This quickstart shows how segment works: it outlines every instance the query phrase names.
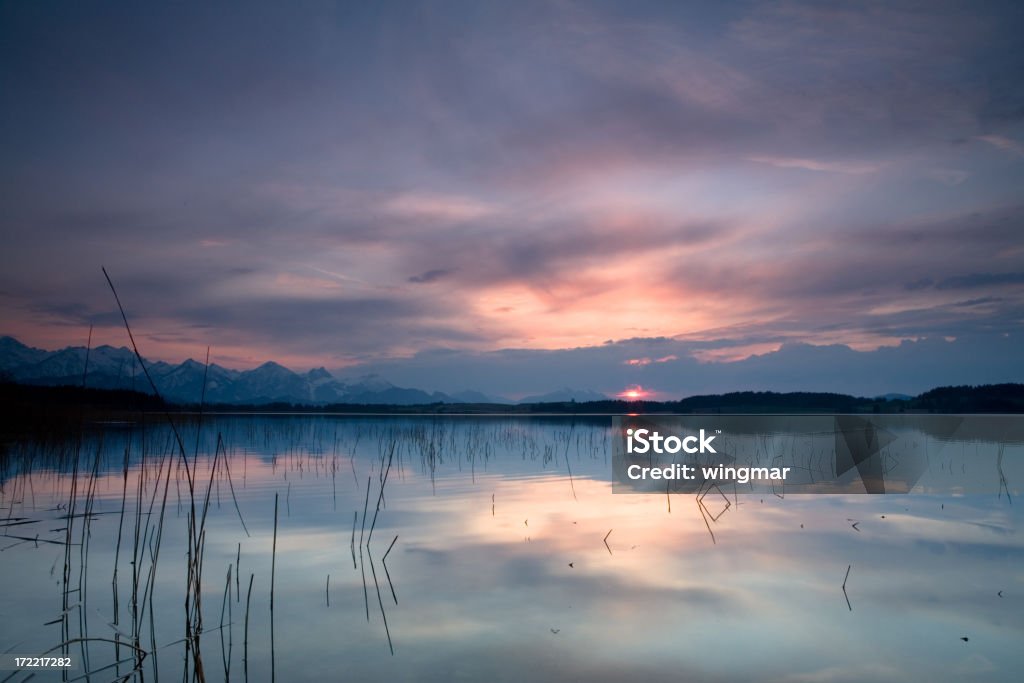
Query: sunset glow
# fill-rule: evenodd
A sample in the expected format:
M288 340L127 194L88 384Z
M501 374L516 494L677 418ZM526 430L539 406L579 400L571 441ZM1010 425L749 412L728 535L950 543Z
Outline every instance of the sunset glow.
M446 391L469 389L508 397L579 388L611 396L634 384L667 394L755 387L877 392L1024 379L1017 337L1024 333L1024 251L1021 247L1024 126L1007 112L1019 112L1019 18L1010 11L955 2L938 13L924 5L832 8L797 3L723 5L539 2L465 13L444 4L405 11L358 6L336 14L256 1L243 17L168 7L159 20L124 2L108 18L85 7L76 13L12 2L0 10L6 123L0 130L6 168L0 258L0 333L48 350L93 342L121 346L128 341L100 268L104 265L117 285L142 353L155 361L205 357L241 370L274 360L301 371L316 367ZM874 63L899 77L876 78Z
M360 681L663 681L800 683L1018 681L1023 668L1024 438L1024 1L598 0L31 2L0 2L0 441L0 669L11 682L32 678L205 680Z
M622 399L629 401L643 400L649 396L649 392L645 391L641 386L635 386L627 389L619 393L617 396Z

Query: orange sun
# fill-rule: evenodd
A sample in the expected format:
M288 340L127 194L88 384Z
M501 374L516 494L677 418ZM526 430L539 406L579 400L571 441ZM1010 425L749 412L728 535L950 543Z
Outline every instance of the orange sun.
M634 386L619 393L617 397L630 401L641 400L647 396L649 392L645 391L641 386Z

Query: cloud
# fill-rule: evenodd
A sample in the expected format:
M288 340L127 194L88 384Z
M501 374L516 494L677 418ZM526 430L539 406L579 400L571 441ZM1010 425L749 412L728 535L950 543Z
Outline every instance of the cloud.
M434 221L462 221L480 218L492 212L495 209L482 202L466 197L429 194L402 194L384 201L380 208L387 213L392 213L407 218Z
M811 159L768 157L751 157L751 161L781 168L789 168L823 172L850 174L856 175L874 173L881 169L883 165L864 162L848 161L820 161Z
M1001 135L982 135L977 138L999 149L1009 152L1014 155L1019 156L1024 156L1024 144L1017 141Z
M927 171L927 175L942 184L951 187L959 185L966 181L971 176L968 172L956 169L936 168Z
M871 396L894 392L915 394L940 385L994 383L1024 381L1024 364L1018 350L1020 334L1002 335L976 328L950 341L939 337L910 340L869 351L857 351L845 345L810 345L792 341L773 344L773 349L740 358L701 360L703 351L754 344L750 339L723 339L708 343L668 339L629 339L601 345L562 350L509 349L487 352L445 350L423 351L408 358L376 361L345 371L351 373L376 372L400 385L427 387L450 392L472 389L514 398L548 391L565 386L613 395L638 385L664 399L702 394L744 390L825 391ZM642 361L677 356L659 365Z
M1009 272L1005 273L973 273L966 275L946 278L936 284L935 288L940 290L959 289L966 289L1007 285L1024 284L1024 272Z
M412 276L407 280L411 283L422 284L431 283L441 279L451 274L451 271L443 269L434 269L415 276Z
M638 358L633 358L623 361L624 365L641 367L655 363L664 363L678 360L678 356L674 354L670 354L660 358L652 359L648 357Z
M111 310L99 267L109 267L143 333L229 346L237 357L263 355L342 364L445 347L482 353L502 348L573 349L613 338L673 336L710 344L701 358L731 361L793 340L871 349L908 338L1019 331L1022 211L1019 166L969 140L1016 153L1021 109L1020 16L996 6L838 5L756 3L726 12L686 7L529 2L482 13L432 7L401 13L387 7L309 8L294 12L255 2L243 18L189 7L168 7L154 14L116 3L104 18L84 7L72 13L5 7L0 33L10 56L0 66L7 97L0 137L8 162L0 173L5 250L0 251L0 317L37 340L78 333ZM658 359L688 352L642 350L614 361ZM959 305L968 289L977 306Z

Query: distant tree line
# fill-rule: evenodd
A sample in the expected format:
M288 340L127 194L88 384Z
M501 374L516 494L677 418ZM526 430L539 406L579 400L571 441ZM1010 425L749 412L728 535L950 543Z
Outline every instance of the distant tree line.
M704 414L729 413L747 414L760 413L1024 413L1024 384L996 384L992 385L940 387L906 399L864 398L835 393L805 392L734 392L718 395L693 396L676 401L628 401L616 400L522 404L460 403L434 403L419 405L345 404L314 405L276 402L255 405L211 404L201 407L207 412L301 412L397 414L558 414L566 415L643 413ZM7 424L27 420L36 422L71 413L114 411L195 411L200 405L171 404L151 394L134 391L61 386L42 386L18 384L0 375L0 420Z

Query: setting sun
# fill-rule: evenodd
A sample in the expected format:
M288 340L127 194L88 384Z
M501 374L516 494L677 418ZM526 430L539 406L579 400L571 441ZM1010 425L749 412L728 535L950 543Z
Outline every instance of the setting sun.
M630 401L641 400L647 397L649 393L639 386L634 386L619 393L617 397Z

